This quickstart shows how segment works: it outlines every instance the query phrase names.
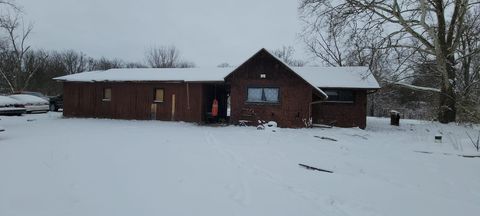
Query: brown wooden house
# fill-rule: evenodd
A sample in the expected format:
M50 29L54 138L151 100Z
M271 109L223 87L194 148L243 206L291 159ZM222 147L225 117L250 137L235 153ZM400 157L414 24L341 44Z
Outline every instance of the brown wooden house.
M264 49L262 49L237 68L213 68L121 69L87 72L55 78L64 84L64 117L85 117L127 119L144 119L182 121L204 123L221 121L236 124L240 122L255 124L258 120L276 121L280 127L305 127L314 124L329 124L342 127L355 127L366 128L366 105L368 93L380 87L366 67L290 67ZM218 116L211 116L212 105L215 98L218 102Z

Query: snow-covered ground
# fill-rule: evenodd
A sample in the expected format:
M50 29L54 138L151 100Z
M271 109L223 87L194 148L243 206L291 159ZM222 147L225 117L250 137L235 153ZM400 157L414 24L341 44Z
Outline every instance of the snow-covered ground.
M388 119L369 118L367 130L334 128L330 129L280 129L275 132L257 130L253 127L213 127L174 122L85 119L64 119L57 112L19 117L1 117L0 124L7 130L0 133L0 215L74 216L189 215L340 215L387 215L391 216L420 215L477 215L480 210L480 158L464 158L456 155L477 155L466 134L478 135L479 125L471 127L441 124L423 121L401 120L401 127L388 126ZM302 168L299 163L334 171L331 174ZM434 143L434 134L443 133L443 143ZM337 142L314 136L335 138Z

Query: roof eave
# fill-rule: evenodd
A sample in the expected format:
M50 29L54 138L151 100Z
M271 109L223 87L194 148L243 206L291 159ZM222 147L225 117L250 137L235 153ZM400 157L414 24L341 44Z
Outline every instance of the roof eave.
M350 87L346 87L344 86L340 87L330 86L327 87L323 86L325 87L320 86L320 87L317 88L324 89L343 89L360 90L374 90L381 89L381 87L353 87L355 86Z

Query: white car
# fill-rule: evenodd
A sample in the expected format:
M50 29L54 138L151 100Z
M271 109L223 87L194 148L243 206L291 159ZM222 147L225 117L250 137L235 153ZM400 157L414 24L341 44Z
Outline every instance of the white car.
M20 102L12 98L5 96L0 96L0 115L17 115L19 116L27 112L23 104Z
M48 112L49 110L49 101L46 100L42 98L36 96L24 94L16 94L8 96L18 101L22 104L23 104L26 109L27 114L28 113L41 113Z

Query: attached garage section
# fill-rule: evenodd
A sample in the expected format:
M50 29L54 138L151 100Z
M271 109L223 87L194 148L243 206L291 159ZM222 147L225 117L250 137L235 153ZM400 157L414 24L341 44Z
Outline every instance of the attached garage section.
M323 124L341 127L355 127L366 128L367 103L367 90L349 89L324 89L324 91L329 97L327 100L312 104L312 124ZM316 97L314 101L318 100Z

